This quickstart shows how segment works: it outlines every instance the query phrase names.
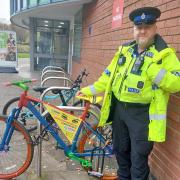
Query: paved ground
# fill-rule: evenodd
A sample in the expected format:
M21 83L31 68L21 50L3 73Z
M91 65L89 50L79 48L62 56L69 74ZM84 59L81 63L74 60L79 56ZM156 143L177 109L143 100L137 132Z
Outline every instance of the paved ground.
M29 60L23 59L25 60L19 60L19 73L0 73L0 85L1 91L0 98L1 96L0 106L1 110L3 106L9 99L10 99L19 95L21 91L18 88L14 87L7 87L3 84L10 81L26 79L37 78L39 79L39 73L30 73L29 68ZM38 84L39 82L35 83Z
M86 172L84 172L80 166L72 161L66 158L61 150L56 150L55 147L55 143L52 139L46 143L43 143L42 166L42 176L41 178L37 177L37 150L35 147L35 153L32 164L31 165L27 171L22 175L15 180L41 180L39 179L46 180L85 180L94 179L94 178L87 176ZM16 87L6 87L4 86L4 82L16 80L26 79L37 78L39 81L34 84L34 85L38 85L40 83L40 73L31 73L29 70L29 60L27 59L20 59L19 62L19 68L18 66L19 73L15 74L5 73L0 73L0 85L1 91L0 98L1 96L0 107L1 111L3 106L9 99L10 99L19 95L21 91ZM38 94L33 92L31 89L29 92L38 97Z

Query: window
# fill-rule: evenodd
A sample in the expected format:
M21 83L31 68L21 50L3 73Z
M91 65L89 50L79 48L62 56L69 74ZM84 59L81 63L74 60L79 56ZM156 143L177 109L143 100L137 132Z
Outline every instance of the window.
M11 0L10 3L10 15L12 15L15 11L15 4L14 0Z
M53 50L53 43L52 45L53 38L53 34L52 30L53 22L52 20L41 19L37 19L37 25L36 23L37 30L36 28L37 33L36 46L37 47L36 50L37 53L50 54L52 54Z
M52 0L52 2L56 2L63 1L67 1L65 0Z
M80 9L76 14L74 18L74 36L73 51L73 59L79 59L81 54L81 47L82 31L82 9Z
M15 2L14 6L15 4L15 12L19 11L18 10L18 0L13 1Z
M27 0L21 0L21 9L27 9Z
M29 7L37 6L37 1L39 0L29 0Z
M42 4L46 4L50 3L50 0L39 0L39 4L41 5Z

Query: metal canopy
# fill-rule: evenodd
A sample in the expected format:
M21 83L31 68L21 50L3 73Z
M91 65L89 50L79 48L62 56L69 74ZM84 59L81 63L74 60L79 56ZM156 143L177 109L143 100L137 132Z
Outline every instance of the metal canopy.
M68 1L64 1L42 5L38 5L34 7L29 8L24 10L20 10L20 11L13 14L10 19L12 23L25 28L29 28L29 18L32 17L40 18L49 19L71 20L74 16L75 14L83 5L84 4L91 2L93 0L70 0Z

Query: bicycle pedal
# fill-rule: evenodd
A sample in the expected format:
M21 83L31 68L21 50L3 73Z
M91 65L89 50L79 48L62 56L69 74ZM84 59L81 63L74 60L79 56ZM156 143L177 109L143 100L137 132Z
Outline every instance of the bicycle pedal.
M81 162L82 167L87 168L92 168L92 163L90 161L86 160Z
M103 174L99 172L93 171L89 171L87 172L89 176L94 176L99 178L103 176Z

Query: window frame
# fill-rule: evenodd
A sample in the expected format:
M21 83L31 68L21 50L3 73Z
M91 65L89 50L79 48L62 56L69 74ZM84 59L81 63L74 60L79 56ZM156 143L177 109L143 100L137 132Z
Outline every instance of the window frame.
M80 61L81 56L81 52L82 38L83 33L82 29L83 21L83 8L79 9L81 10L78 10L74 17L74 25L73 34L74 32L73 39L73 51L72 60L79 61Z

